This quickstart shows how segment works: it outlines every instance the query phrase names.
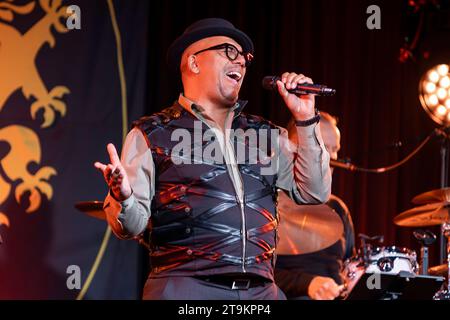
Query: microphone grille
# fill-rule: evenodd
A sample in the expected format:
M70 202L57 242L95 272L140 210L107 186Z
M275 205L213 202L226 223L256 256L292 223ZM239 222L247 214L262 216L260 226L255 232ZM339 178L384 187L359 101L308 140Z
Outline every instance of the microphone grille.
M280 78L276 76L267 76L262 79L262 85L264 89L271 90L276 89L276 81Z

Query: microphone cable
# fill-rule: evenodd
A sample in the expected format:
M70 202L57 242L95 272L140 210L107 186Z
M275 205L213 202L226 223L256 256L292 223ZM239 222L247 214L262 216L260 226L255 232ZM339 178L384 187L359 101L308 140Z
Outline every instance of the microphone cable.
M383 167L375 168L366 168L360 167L350 163L342 162L345 167L346 163L348 166L347 170L354 171L369 173L384 173L395 169L401 166L407 162L417 154L434 136L444 136L447 140L449 137L446 131L450 128L440 129L442 128L436 128L410 153L400 161L392 165Z

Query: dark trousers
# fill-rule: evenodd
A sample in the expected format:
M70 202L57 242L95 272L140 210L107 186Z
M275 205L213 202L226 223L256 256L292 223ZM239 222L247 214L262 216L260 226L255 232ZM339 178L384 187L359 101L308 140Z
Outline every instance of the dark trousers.
M285 300L286 298L283 292L277 287L275 283L269 282L262 285L244 290L233 290L227 287L192 277L168 277L164 278L149 278L144 288L143 295L143 300Z

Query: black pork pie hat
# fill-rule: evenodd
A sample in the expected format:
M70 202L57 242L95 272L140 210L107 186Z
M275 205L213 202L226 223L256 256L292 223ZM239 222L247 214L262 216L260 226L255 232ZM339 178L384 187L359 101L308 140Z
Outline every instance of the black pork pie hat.
M192 24L185 30L183 34L174 41L169 48L167 54L167 62L170 68L175 71L179 70L182 55L185 49L195 42L208 37L219 36L226 36L231 38L241 45L243 52L249 52L253 54L254 48L252 40L243 32L236 28L229 21L219 18L208 18L206 19L199 20Z

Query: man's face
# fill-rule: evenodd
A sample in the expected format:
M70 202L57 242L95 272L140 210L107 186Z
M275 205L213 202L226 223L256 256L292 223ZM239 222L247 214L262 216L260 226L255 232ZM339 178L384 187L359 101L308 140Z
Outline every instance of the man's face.
M209 99L215 103L222 105L231 106L237 102L239 93L246 72L245 59L240 53L235 60L231 61L227 56L226 49L218 49L204 51L195 55L196 62L198 67L198 73L196 79L196 85L200 86L204 91ZM241 46L234 40L228 37L222 36L216 36L203 39L195 43L188 48L188 54L193 54L198 51L222 44L226 43L235 46L239 52L243 52Z
M336 160L338 157L338 153L340 149L340 133L338 128L329 122L327 121L321 121L320 124L321 133L324 143L325 146L330 155L330 158Z

